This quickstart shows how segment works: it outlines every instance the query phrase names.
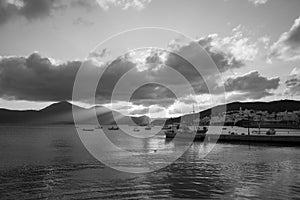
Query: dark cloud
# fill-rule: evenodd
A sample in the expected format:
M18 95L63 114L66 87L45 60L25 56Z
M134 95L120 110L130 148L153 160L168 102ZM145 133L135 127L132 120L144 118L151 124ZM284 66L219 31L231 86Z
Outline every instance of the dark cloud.
M69 1L53 0L24 0L14 1L4 0L0 0L0 25L1 25L14 18L19 17L23 17L28 20L32 20L39 19L51 16L55 10L65 9L69 6L83 7L88 9L92 9L97 4L93 1L87 0L73 0ZM87 24L87 21L79 18L74 21L82 24Z
M236 92L239 94L234 95L236 99L246 98L251 99L259 99L264 97L273 95L270 91L270 90L278 88L280 79L278 78L267 78L260 75L257 71L253 71L244 75L235 77L236 78L230 78L226 80L225 85L224 83L226 92Z
M173 104L176 98L175 94L167 88L161 85L152 83L154 84L147 84L142 86L136 90L134 92L131 97L130 101L135 104L141 104L145 105L146 104L150 105L154 103L155 102L157 102L157 106L158 105L165 107Z
M270 58L275 57L284 60L293 60L300 59L300 17L298 17L294 22L294 23L290 29L290 30L286 32L281 35L277 42L276 42L272 45L271 49Z
M101 100L105 100L102 98L110 97L112 96L112 92L115 86L120 79L126 74L127 77L129 77L126 82L122 82L123 87L122 91L119 91L120 94L129 94L130 88L134 88L135 86L134 82L141 82L145 80L151 83L139 87L136 91L132 93L130 100L133 104L147 106L155 104L161 106L165 107L170 105L174 103L175 99L175 95L167 88L169 86L176 86L180 92L179 97L182 95L186 95L187 90L186 85L182 85L182 81L177 79L170 74L170 68L163 66L160 67L162 60L159 56L161 52L159 53L151 53L150 56L146 56L143 65L143 70L139 70L139 63L134 62L134 60L129 55L125 55L117 59L110 64L107 69L103 74L100 80L98 94L101 94L98 99ZM179 67L172 65L170 67L176 70L181 74L191 83L192 88L194 80L190 80L196 75L191 73L189 69ZM167 87L161 86L155 83L163 82L167 86ZM120 95L118 100L123 100ZM195 68L193 72L196 73ZM193 88L196 90L197 88Z
M8 3L7 0L0 0L0 25L5 23L8 20L14 17L18 12L18 7L13 4Z
M208 89L202 77L198 72L188 61L174 53L167 54L165 52L152 52L141 64L139 58L137 62L128 54L118 57L115 61L99 65L91 60L85 62L90 68L90 75L95 75L99 74L97 70L105 70L102 75L99 81L96 93L96 103L107 103L112 101L127 101L129 95L131 95L130 100L133 104L146 106L157 105L160 107L168 107L174 103L177 98L189 102L194 102L184 98L188 95L192 94L190 88L193 88L195 94L205 94L209 93ZM75 80L76 74L82 62L78 61L74 61L58 64L52 62L52 60L41 56L37 53L34 53L27 57L5 57L0 60L0 97L8 99L28 100L33 101L51 101L70 100L72 96L73 85ZM243 76L230 79L226 82L226 89L229 91L240 91L247 94L252 94L253 98L258 98L262 96L270 95L269 90L277 87L279 79L269 79L260 76L257 71ZM220 63L224 63L219 68L226 71L229 67L238 68L242 65L232 61L233 58L225 62L228 55L224 53L219 53ZM206 78L209 82L217 88L219 82L207 67ZM125 74L130 76L121 84L122 90L116 92L116 99L111 99L116 85ZM190 44L189 46L182 47L178 50L193 58L197 55L193 53L193 49ZM90 55L99 57L107 55L110 52L106 49ZM180 74L184 76L186 80L182 81L172 75L172 71L176 70ZM144 82L146 80L147 84L140 87L135 91L130 91L131 88L135 88L135 82ZM208 66L203 63L204 68ZM106 70L103 66L108 66ZM172 92L169 88L173 88ZM173 91L175 87L177 91Z
M134 69L136 66L136 64L130 61L124 57L119 57L111 63L109 65L103 73L99 81L97 89L97 94L96 98L99 103L108 102L110 101L113 93L113 90L118 82L122 77L125 74L130 70ZM121 96L120 97L120 93L118 97L121 99L114 99L117 100L123 100L122 97L122 93ZM122 91L126 96L126 91ZM127 83L129 88L130 83Z
M33 19L46 17L51 15L52 10L57 8L55 4L56 4L56 0L23 0L23 4L25 4L20 8L19 13L28 19Z
M0 97L7 99L27 100L32 101L52 101L71 100L74 81L78 70L82 63L79 61L74 61L58 64L53 63L51 59L43 57L39 53L34 53L27 57L3 57L0 61ZM131 94L125 89L132 88L132 80L145 79L147 77L155 82L159 79L167 78L168 74L162 75L160 71L151 72L147 71L139 72L136 68L136 64L132 62L125 56L118 58L110 64L101 77L97 88L96 99L96 103L107 103L111 101L113 89L123 75L129 71L133 71L132 76L129 80L123 83L125 90L119 91L115 100L119 101L126 100L128 94L131 95L130 100L133 104L146 106L155 105L163 107L167 107L173 104L176 98L172 91L161 85L155 83L143 85ZM91 69L90 74L98 74L96 70L104 69L92 64L87 64ZM184 88L181 95L185 94ZM168 77L172 79L174 77ZM161 74L161 76L156 75Z
M52 64L48 58L42 58L39 54L35 53L27 57L14 57L2 58L0 62L0 97L20 100L41 101L52 101L71 100L74 80L77 72L82 62L75 61L57 65Z
M24 0L16 1L0 0L0 24L3 24L9 20L16 17L22 16L29 20L31 20L39 18L43 18L51 15L51 14L53 10L62 8L65 6L58 0Z

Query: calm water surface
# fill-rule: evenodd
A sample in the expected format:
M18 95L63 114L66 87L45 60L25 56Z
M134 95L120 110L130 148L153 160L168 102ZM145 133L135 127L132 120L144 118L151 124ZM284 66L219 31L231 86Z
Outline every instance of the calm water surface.
M217 144L212 152L202 159L201 152L206 146L202 143L194 143L184 155L171 165L156 172L144 174L132 174L122 173L109 168L93 158L86 150L82 144L74 128L70 126L60 127L27 128L21 127L0 127L0 199L285 199L300 199L300 147L289 147L260 145ZM171 144L166 142L163 135L158 135L146 142L145 148L153 149L158 144Z

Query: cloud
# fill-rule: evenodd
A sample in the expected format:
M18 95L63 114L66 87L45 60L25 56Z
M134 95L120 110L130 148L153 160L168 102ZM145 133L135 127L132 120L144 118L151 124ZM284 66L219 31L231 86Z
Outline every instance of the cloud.
M243 66L244 64L242 60L238 60L233 53L226 49L221 46L218 42L219 38L217 34L212 34L201 38L195 42L190 42L187 44L180 44L180 41L173 40L170 44L170 49L174 54L170 54L166 63L172 66L177 66L177 68L182 68L191 69L190 64L184 59L175 54L184 55L189 60L196 60L199 56L199 45L203 47L216 64L220 72L228 71L228 69L239 68ZM210 66L202 66L203 70L205 70L205 74L209 74L213 72ZM190 73L194 73L194 71Z
M131 52L107 63L93 62L94 57L101 59L111 54L109 49L92 52L90 55L91 60L86 61L91 68L92 75L97 74L95 70L103 70L104 66L108 66L100 79L96 94L96 102L101 104L110 102L113 90L120 79L126 74L129 80L122 83L122 90L117 92L114 101L127 101L130 89L135 87L134 82L136 81L152 83L144 85L133 93L130 99L134 105L150 106L155 105L166 108L173 104L177 98L185 102L193 102L184 98L192 93L191 86L196 94L206 94L209 92L203 78L188 61L174 53L162 50L146 49ZM42 57L39 53L34 53L27 57L12 56L10 57L3 57L0 61L0 97L6 99L10 98L19 100L40 101L50 101L71 100L73 85L77 72L82 63L81 61L72 61L64 63L57 63L54 59ZM194 52L197 42L205 43L210 54L218 64L218 68L222 71L226 71L230 68L238 68L243 66L243 62L238 60L229 52L224 52L220 49L214 47L211 43L208 36L207 40L202 40L179 47L176 51L188 56L193 59L198 59L198 54ZM211 70L206 63L203 63L204 70L206 70L207 80L216 87L219 84ZM183 82L171 73L175 70L187 79ZM169 86L175 88L177 97L169 90ZM153 83L164 83L160 85Z
M112 6L116 6L122 8L120 9L126 10L130 8L136 9L137 10L141 10L145 8L145 6L151 2L151 0L97 0L97 1L99 5L102 9L107 10Z
M225 88L226 92L229 92L229 98L230 100L234 99L238 99L242 100L247 99L260 99L267 96L271 96L274 94L269 91L271 90L278 89L280 80L278 77L274 78L269 78L262 76L256 71L253 71L243 75L230 78L228 78L225 82Z
M201 45L207 52L217 66L220 72L224 72L231 69L237 69L242 67L245 65L245 61L251 61L255 60L258 54L259 50L259 44L262 43L264 44L268 42L268 37L261 38L260 42L256 41L252 41L248 35L244 33L243 27L240 25L232 30L232 35L225 37L221 37L216 34L211 34L205 37L198 39L197 42L192 42L186 43L182 42L178 39L171 41L169 45L169 49L176 54L184 55L191 60L196 60L199 56L198 45ZM186 60L182 59L177 56L174 60L172 53L167 60L166 63L171 66L179 66L175 69L186 67L187 70L191 68ZM203 66L203 70L206 75L210 75L215 71L211 69L211 66ZM189 72L192 74L195 74L194 70Z
M0 24L3 24L12 19L20 16L26 18L27 20L31 20L44 18L50 16L54 10L61 9L65 7L67 5L64 5L61 1L57 0L0 0Z
M172 53L168 54L166 58L165 64L175 69L190 81L193 86L196 93L201 94L212 92L215 91L208 91L207 84L208 84L213 88L219 88L218 86L221 80L219 80L214 67L210 64L200 61L201 74L185 59L176 54L182 55L189 60L195 61L199 60L199 44L203 47L214 62L221 73L230 70L238 69L244 66L246 61L253 61L256 57L258 53L258 43L253 41L243 33L241 25L237 27L234 28L231 36L222 38L216 34L212 34L201 38L194 42L187 42L176 39L170 42L169 49ZM258 42L260 43L267 42L265 37L264 40Z
M137 105L141 105L148 106L155 104L164 107L166 107L173 104L176 98L175 94L167 88L161 85L153 83L149 83L149 84L144 85L139 88L135 90L130 99L130 101Z
M126 54L121 56L114 60L108 60L112 53L110 49L97 50L90 53L89 60L84 61L91 68L91 75L98 75L97 70L105 70L99 81L96 93L96 102L100 104L109 103L112 99L112 94L116 85L120 81L126 73L127 79L120 85L121 89L115 93L115 97L114 101L124 102L128 100L128 95L131 95L130 100L133 106L142 106L147 107L154 105L165 108L173 105L176 99L187 104L191 104L199 101L195 98L189 98L190 94L200 95L212 93L219 95L221 80L218 79L212 68L210 59L199 59L198 45L201 44L216 64L220 72L225 72L230 69L237 69L243 67L245 60L251 60L253 55L243 55L243 52L257 53L249 49L255 49L255 45L251 41L243 39L239 27L233 30L233 35L228 37L222 38L216 35L209 35L193 42L184 43L179 40L175 40L170 43L168 51L150 48L131 51ZM21 100L38 101L51 101L70 100L72 95L73 85L77 72L82 63L81 61L57 62L54 59L42 57L39 53L34 53L27 57L12 56L0 58L0 97L7 99L9 98ZM230 93L238 92L247 97L257 99L271 94L269 90L274 89L276 80L265 78L254 72L249 74L227 80L226 84L226 88ZM198 61L201 68L201 74L185 59ZM141 85L135 92L131 91L131 88L136 88L135 82L145 82L151 84ZM216 91L208 91L207 83ZM186 79L177 77L175 71ZM249 88L246 87L242 88L242 84L247 84ZM234 85L239 83L239 87ZM250 48L246 51L246 47Z
M288 78L285 83L286 87L285 94L288 95L300 95L300 69L298 68L294 68L290 74Z
M264 4L266 4L268 0L247 0L252 3L256 6Z
M82 61L58 62L51 58L44 57L37 53L33 53L27 57L13 56L0 58L0 98L7 99L35 101L52 101L71 100L72 96L73 86L77 72L82 63ZM96 102L100 104L109 103L112 99L112 92L120 78L129 71L131 72L129 80L140 80L147 79L151 83L141 86L131 94L128 89L133 88L132 81L125 81L122 85L124 89L116 93L116 99L113 101L126 101L128 93L130 96L130 101L132 106L138 105L148 107L152 105L156 105L160 107L167 107L173 104L176 99L175 95L167 88L161 85L154 83L161 80L165 81L169 84L177 87L180 92L178 98L188 95L189 91L185 89L186 85L177 80L175 81L173 76L169 74L169 71L162 67L157 69L156 65L152 65L144 71L139 70L136 63L129 61L128 56L125 55L108 64L108 68L104 72L99 82L96 94ZM98 75L97 70L102 70L104 66L96 66L88 61L86 61L92 75ZM99 56L105 54L106 50L99 52ZM148 57L145 57L145 62L149 62Z
M217 34L213 34L209 36L209 44L213 50L216 49L219 51L225 52L232 61L234 63L238 63L237 61L241 62L248 61L252 61L257 57L258 51L259 50L257 42L251 41L250 37L245 34L246 30L242 30L245 29L240 25L232 29L232 35L230 36L225 37L221 38ZM202 45L206 45L208 44L204 44ZM200 43L201 44L204 42Z
M298 17L294 22L292 26L289 31L285 32L279 37L278 41L274 43L271 47L270 55L268 55L272 58L277 58L286 61L296 60L300 59L300 17Z
M0 0L0 25L4 24L10 20L20 17L22 17L30 21L38 19L42 19L47 17L52 16L54 11L59 10L65 9L69 7L75 7L84 8L90 10L94 8L97 4L95 0L37 0ZM91 25L91 22L89 22L80 17L74 20L74 24L78 24Z
M142 109L137 109L130 112L131 115L144 115L149 113L149 108L144 108Z
M50 59L41 57L38 53L34 53L27 57L19 57L15 56L11 57L5 57L0 60L0 97L4 99L26 100L33 101L52 101L71 100L73 84L75 79L76 74L82 62L76 61L68 62L58 65L52 63Z

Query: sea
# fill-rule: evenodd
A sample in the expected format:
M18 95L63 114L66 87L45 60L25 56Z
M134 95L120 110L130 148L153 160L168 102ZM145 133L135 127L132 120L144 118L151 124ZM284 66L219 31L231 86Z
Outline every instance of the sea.
M112 168L94 157L83 143L75 127L70 125L63 126L25 127L0 126L0 199L127 199L286 199L300 199L300 147L268 144L242 144L218 143L211 146L202 142L193 142L180 157L162 168L146 173L129 173ZM160 132L148 138L132 139L128 137L122 137L122 131L109 131L105 128L106 132L116 145L120 144L121 147L127 144L126 148L137 156L147 153L155 155L159 154L161 158L182 149L181 143L174 141L166 141L164 134ZM114 159L114 152L107 151L106 161ZM148 135L143 128L135 135ZM96 134L94 130L87 130L85 134ZM203 157L204 149L210 149L209 153ZM114 162L123 162L126 160L114 160ZM127 163L132 161L126 158Z

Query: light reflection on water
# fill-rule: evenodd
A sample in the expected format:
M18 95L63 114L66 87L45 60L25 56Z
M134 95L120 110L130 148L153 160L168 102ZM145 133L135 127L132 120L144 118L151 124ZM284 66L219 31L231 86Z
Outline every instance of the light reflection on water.
M217 144L212 152L202 159L203 152L208 149L210 144L194 143L184 155L173 164L156 172L145 174L131 174L123 173L110 169L93 158L84 148L73 127L49 128L24 128L0 127L0 199L32 199L37 198L60 199L136 199L158 198L165 199L171 198L216 199L300 199L300 181L299 177L300 167L300 147L288 147L257 145ZM142 143L120 140L119 136L112 136L114 142L123 141L123 144L130 144L131 150L138 152L142 144L145 151L151 151L167 145L172 149L181 148L180 143L166 142L163 135L159 135L154 138L146 140Z

